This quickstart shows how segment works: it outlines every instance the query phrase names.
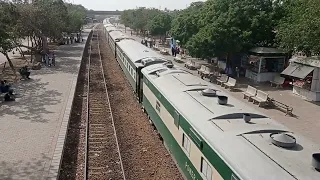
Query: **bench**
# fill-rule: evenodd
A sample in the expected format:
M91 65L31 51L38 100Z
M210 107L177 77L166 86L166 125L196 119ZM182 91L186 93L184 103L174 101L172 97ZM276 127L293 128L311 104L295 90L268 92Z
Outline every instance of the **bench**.
M202 73L204 77L209 78L213 73L210 67L205 67L205 69L203 73Z
M165 49L161 49L160 52L160 54L165 55L169 55L169 52Z
M175 58L174 56L174 61L175 61L179 63L183 62L182 59L183 58L179 55L178 54Z
M244 98L244 99L248 98L249 101L251 99L249 98L256 96L257 90L257 89L249 85L248 86L246 92L243 92Z
M200 69L197 70L198 74L200 74L204 72L206 67L205 65L201 65Z
M257 90L257 92L255 96L250 97L251 100L252 98L254 104L256 101L259 105L259 107L260 107L268 102L268 96L270 95L260 90Z
M225 88L230 88L231 91L236 85L236 79L229 77L227 82L225 84L224 82Z
M269 101L271 101L273 105L280 108L280 110L284 110L285 114L286 112L285 116L289 115L292 116L293 116L293 108L281 102L274 100L276 99L272 99Z
M190 60L191 61L188 61L185 65L186 68L191 70L196 69L196 65L194 61Z
M218 80L217 78L217 84L221 83L220 84L222 85L224 85L222 84L227 82L229 77L225 74L222 74Z
M38 62L36 63L32 66L32 70L40 70L41 68L41 64L42 63Z
M159 49L158 45L153 45L152 49L156 51L159 51Z
M279 86L282 86L285 80L285 78L279 76L275 76L273 80L269 82L271 83L271 85L272 87L274 83L275 84L277 89Z

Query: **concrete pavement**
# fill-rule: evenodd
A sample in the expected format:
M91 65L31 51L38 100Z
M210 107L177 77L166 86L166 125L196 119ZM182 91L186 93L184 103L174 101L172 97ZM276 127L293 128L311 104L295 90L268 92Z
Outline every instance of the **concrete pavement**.
M44 66L41 70L31 71L31 80L22 81L16 85L18 96L15 102L3 103L0 108L0 179L25 179L40 180L50 177L54 179L58 171L64 142L75 89L81 60L85 44L85 41L83 43L61 46L55 51L56 57L56 66L48 68ZM90 31L87 30L83 35L85 40Z

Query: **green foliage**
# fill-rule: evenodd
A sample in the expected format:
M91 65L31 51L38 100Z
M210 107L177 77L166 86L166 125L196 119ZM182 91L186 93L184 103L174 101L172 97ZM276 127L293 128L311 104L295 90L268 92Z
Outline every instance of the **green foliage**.
M148 27L150 34L154 36L159 35L166 35L166 33L170 30L171 26L172 17L169 14L165 13L160 13L154 17L149 23Z
M161 11L157 9L153 8L152 9L144 8L140 8L136 9L124 10L120 18L122 23L127 27L129 27L135 30L144 31L148 29L148 25L154 17L161 13Z
M17 12L16 6L14 4L2 1L0 1L0 48L0 52L4 54L13 49L15 45L16 35L16 30L15 25L19 16Z
M201 18L199 19L201 28L187 43L187 47L191 55L204 58L215 56L227 56L248 50L250 48L256 46L271 46L275 43L273 42L275 36L274 29L276 22L273 18L274 16L273 5L272 0L244 0L240 1L234 0L207 0L199 15ZM200 45L204 48L195 47Z
M309 56L313 53L320 53L320 7L320 0L293 0L289 2L286 2L284 10L287 14L280 22L278 28L277 39L279 40L280 46L288 50L294 50L303 52Z
M86 10L84 7L77 5L67 4L62 0L39 0L28 3L28 1L20 0L8 1L10 0L0 0L0 52L6 55L9 51L18 46L25 46L21 44L21 40L29 36L35 46L33 47L26 47L38 53L42 50L47 51L48 49L47 39L56 40L61 38L64 33L79 32L84 23L84 19L86 15Z
M85 18L87 14L87 10L81 5L79 5L67 4L68 17L67 22L67 28L66 32L70 33L73 32L79 32L84 24L85 24Z
M198 32L201 27L200 21L201 17L201 11L204 5L204 2L194 2L186 9L178 13L172 22L171 35L172 36L179 40L181 45L185 45L192 36Z
M192 56L203 58L208 58L214 56L225 56L229 57L239 53L245 52L249 49L256 46L273 47L279 46L289 51L293 50L305 52L308 56L314 53L320 53L320 0L219 0L208 0L205 2L194 2L188 8L179 11L177 10L171 11L167 9L163 11L155 9L138 8L138 9L125 10L121 16L121 22L127 27L140 31L148 30L153 35L165 35L168 29L171 36L180 41L180 45L186 47ZM168 24L170 21L172 22L170 28Z

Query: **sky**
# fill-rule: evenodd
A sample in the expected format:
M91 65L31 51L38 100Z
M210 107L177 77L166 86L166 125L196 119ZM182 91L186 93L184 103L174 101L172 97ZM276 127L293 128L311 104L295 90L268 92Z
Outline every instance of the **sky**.
M76 4L81 4L88 9L109 11L118 10L132 9L138 7L148 7L146 8L152 7L157 8L162 10L166 7L171 10L176 9L183 9L192 2L201 1L205 1L203 0L69 0L69 2Z

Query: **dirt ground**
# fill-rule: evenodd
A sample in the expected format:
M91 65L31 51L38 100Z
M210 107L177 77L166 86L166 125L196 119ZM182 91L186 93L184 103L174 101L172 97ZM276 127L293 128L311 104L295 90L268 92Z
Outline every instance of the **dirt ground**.
M0 80L6 80L10 83L18 83L16 82L20 81L20 76L19 72L18 72L20 68L27 65L30 69L32 65L30 53L29 51L24 51L25 58L21 57L22 56L18 53L16 54L12 57L10 57L13 64L15 68L16 75L15 75L10 67L8 62L2 63L0 65ZM59 45L55 43L51 43L48 45L50 51L56 50L59 46Z

